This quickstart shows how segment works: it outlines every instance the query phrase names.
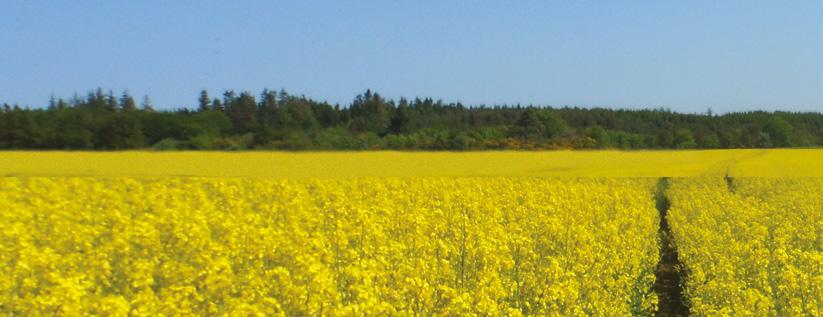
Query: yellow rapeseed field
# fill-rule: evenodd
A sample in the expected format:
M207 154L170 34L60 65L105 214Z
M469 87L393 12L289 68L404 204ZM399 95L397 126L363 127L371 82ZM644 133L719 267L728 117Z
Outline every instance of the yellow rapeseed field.
M108 176L112 177L179 176L278 178L299 179L322 178L393 177L478 177L501 176L594 177L693 177L697 176L770 177L823 177L823 150L786 149L782 150L643 151L571 151L525 152L286 152L36 152L18 151L0 152L0 176Z
M823 179L765 179L743 178L727 182L722 179L691 179L674 181L668 193L672 203L668 219L685 269L687 297L691 300L691 313L703 316L820 316L823 311L823 209Z
M490 178L375 179L308 181L195 178L34 178L0 178L0 306L0 312L11 315L229 315L304 316L479 315L620 316L651 313L657 301L651 287L658 258L658 215L654 207L654 180Z
M163 316L167 315L272 316L650 316L673 299L667 284L655 284L658 265L673 246L679 253L678 272L686 305L695 316L820 316L823 305L823 177L823 150L800 150L476 152L343 152L317 153L241 152L1 152L0 162L0 316ZM666 212L668 228L659 218Z

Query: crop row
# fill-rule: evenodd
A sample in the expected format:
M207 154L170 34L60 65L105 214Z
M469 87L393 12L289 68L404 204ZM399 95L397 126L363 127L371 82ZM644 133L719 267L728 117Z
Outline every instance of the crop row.
M693 313L702 316L821 316L823 309L823 215L823 179L736 179L728 184L721 179L681 179L673 181L667 193L673 203L668 218L675 239L686 278L685 290Z

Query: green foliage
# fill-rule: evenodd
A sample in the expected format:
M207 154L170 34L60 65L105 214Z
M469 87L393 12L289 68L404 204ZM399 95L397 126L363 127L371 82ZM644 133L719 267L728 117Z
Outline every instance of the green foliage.
M152 149L163 151L177 150L181 149L181 145L180 142L173 138L166 138L161 140L153 145L152 144Z
M191 149L204 150L208 150L215 149L215 138L206 134L199 134L189 139L189 145Z
M207 91L206 90L202 90L198 99L199 106L198 111L203 112L212 110L212 104Z
M533 141L542 139L544 137L545 129L536 109L530 107L523 112L522 113L513 132L515 134L521 137L525 141Z
M253 148L253 134L248 133L241 135L234 135L226 137L214 139L211 144L210 149L233 151L245 150Z
M234 128L231 120L223 112L210 111L205 112L200 112L191 116L191 125L192 130L196 130L196 135L202 134L204 133L213 136L218 136L230 134L233 128Z
M0 147L15 149L19 148L38 147L42 140L42 132L34 118L34 113L30 111L22 109L16 106L12 109L8 105L4 105L3 110L3 115L0 119Z
M350 109L352 123L351 124L352 129L357 132L371 132L377 134L382 134L389 126L391 122L390 112L389 106L383 98L377 93L373 94L370 90L363 94L357 96Z
M613 146L611 139L611 137L607 131L602 127L596 124L589 128L588 136L590 137L595 141L596 147L601 148L609 148Z
M143 107L138 109L133 98L125 91L119 97L97 88L82 98L76 96L69 100L50 98L48 107L31 109L5 105L0 110L0 149L88 149L117 150L138 148L224 150L265 149L300 150L372 150L376 149L415 150L584 149L593 148L640 149L665 148L692 149L816 146L823 145L823 113L750 112L719 115L681 114L662 109L644 110L620 110L596 108L551 108L511 106L478 106L472 107L425 98L389 100L370 90L357 96L349 105L334 105L281 91L265 90L257 97L248 92L225 91L220 98L211 99L204 89L197 97L195 111L184 108L171 111L155 111L148 96L143 97Z
M771 141L772 146L777 147L791 147L792 145L791 139L793 132L792 126L784 119L779 116L771 118L764 128L764 132L768 135Z
M694 137L691 131L684 129L680 129L675 133L674 140L674 148L681 149L689 149L697 147Z
M247 92L243 92L237 97L233 97L233 94L227 98L226 107L226 114L231 120L235 128L235 132L242 134L243 133L247 133L255 130L257 126L256 111L257 113L257 104L254 96Z
M541 121L545 136L549 138L553 138L558 137L565 133L568 128L565 121L562 118L557 112L549 110L543 110L538 113L539 120Z

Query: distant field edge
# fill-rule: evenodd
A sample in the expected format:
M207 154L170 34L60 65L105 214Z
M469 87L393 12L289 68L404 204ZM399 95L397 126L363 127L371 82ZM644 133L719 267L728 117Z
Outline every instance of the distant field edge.
M319 152L248 151L242 152L186 151L161 152L157 151L117 151L95 152L56 151L0 151L0 176L20 177L29 176L129 176L140 177L173 176L210 177L254 177L298 179L307 178L404 177L668 177L823 177L823 149L726 149L722 150L676 150L520 151L432 152L369 151L363 152L345 152L341 151Z

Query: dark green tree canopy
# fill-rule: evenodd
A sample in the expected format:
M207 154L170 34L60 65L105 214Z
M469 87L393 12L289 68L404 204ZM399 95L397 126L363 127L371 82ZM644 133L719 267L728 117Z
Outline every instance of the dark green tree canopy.
M127 90L117 97L113 92L95 88L83 97L76 95L68 99L51 97L46 106L31 108L5 104L0 108L0 149L89 149L112 150L143 148L170 149L207 149L360 150L386 149L409 150L585 149L592 148L643 149L702 149L725 148L810 147L823 145L823 113L762 112L685 114L663 109L636 110L566 107L560 108L513 105L486 105L466 106L459 102L448 103L430 98L420 98L392 100L370 90L358 95L348 105L334 105L284 91L264 90L258 95L247 92L224 91L220 98L211 98L206 90L201 91L192 108L155 111L149 96L144 96L140 109Z

